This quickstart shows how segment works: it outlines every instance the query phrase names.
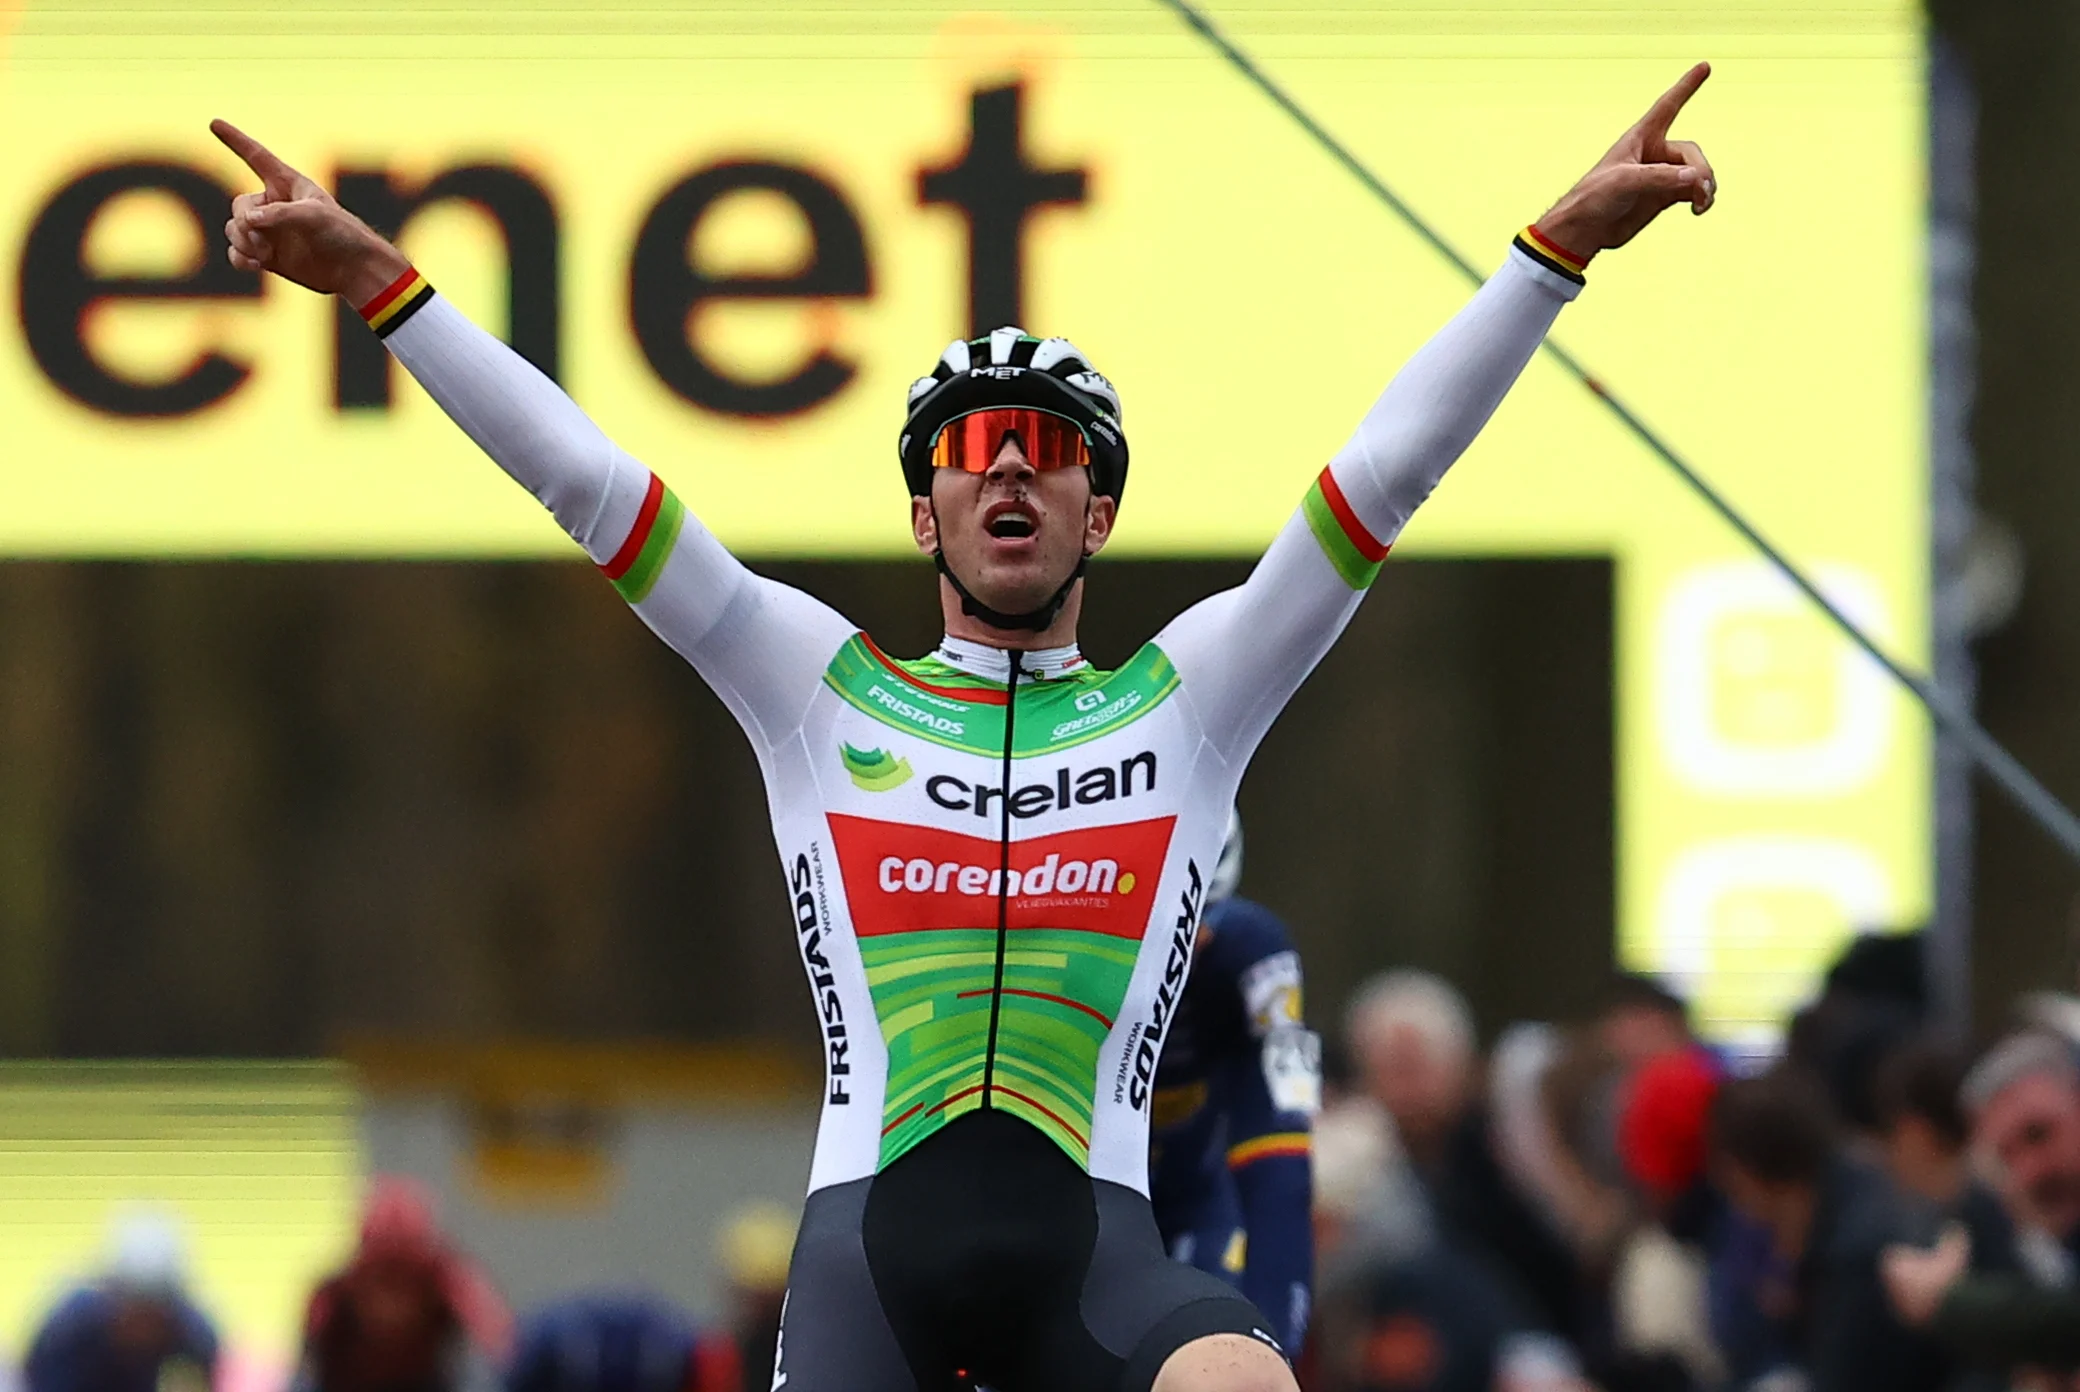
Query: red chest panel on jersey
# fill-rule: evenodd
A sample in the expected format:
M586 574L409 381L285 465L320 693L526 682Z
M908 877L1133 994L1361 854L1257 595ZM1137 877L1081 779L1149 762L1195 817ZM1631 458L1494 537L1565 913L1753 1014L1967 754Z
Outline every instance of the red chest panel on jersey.
M913 930L996 927L1004 861L1002 844L996 839L834 813L828 817L856 933L862 937ZM1069 831L1011 842L1008 927L1086 930L1137 940L1144 935L1176 818L1163 818Z

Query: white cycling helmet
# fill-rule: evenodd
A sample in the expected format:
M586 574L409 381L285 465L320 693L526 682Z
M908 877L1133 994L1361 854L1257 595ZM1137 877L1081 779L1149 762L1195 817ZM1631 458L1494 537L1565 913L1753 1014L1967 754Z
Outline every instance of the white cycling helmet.
M897 443L906 483L913 497L930 498L932 489L931 445L948 423L964 414L991 407L1028 406L1069 418L1084 435L1091 452L1090 474L1093 494L1120 500L1129 463L1118 391L1070 341L1059 337L1040 339L1010 325L971 340L954 340L928 375L915 380L907 391L905 420Z

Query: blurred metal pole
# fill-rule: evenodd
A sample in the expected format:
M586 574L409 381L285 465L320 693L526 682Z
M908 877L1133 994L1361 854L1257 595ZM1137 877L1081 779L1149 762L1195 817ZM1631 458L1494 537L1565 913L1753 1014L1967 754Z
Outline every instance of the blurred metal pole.
M1965 573L1976 520L1971 415L1976 389L1976 329L1973 300L1976 254L1976 171L1977 97L1964 56L1950 39L1931 26L1927 53L1929 218L1928 241L1931 680L1969 713L1976 706L1976 669L1971 649L1974 609ZM1969 1041L1972 1009L1973 759L1954 732L1938 721L1934 735L1933 814L1934 904L1924 950L1930 1005L1939 1028L1958 1045Z

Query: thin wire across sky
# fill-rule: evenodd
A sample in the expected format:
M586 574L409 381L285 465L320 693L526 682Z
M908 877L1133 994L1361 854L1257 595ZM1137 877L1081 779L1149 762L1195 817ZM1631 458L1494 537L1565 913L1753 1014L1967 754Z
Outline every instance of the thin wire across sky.
M1623 426L1681 479L1696 495L1808 599L1861 651L1877 663L1927 711L1941 733L1955 739L1971 760L2080 866L2080 820L1949 694L1884 650L1869 633L1824 595L1807 573L1790 559L1659 434L1558 342L1548 337L1541 349L1597 398ZM1157 0L1173 11L1436 253L1476 288L1486 279L1469 260L1290 95L1189 0Z

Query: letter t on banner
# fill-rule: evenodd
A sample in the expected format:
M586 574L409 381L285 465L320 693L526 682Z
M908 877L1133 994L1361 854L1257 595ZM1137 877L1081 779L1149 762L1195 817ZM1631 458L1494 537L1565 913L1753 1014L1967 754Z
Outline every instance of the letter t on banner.
M1023 325L1023 234L1028 215L1041 206L1082 204L1087 198L1088 172L1082 168L1044 169L1028 163L1022 145L1023 83L977 90L971 95L969 144L955 164L918 171L918 197L920 204L952 204L961 209L969 227L969 334L976 337L1004 325Z

